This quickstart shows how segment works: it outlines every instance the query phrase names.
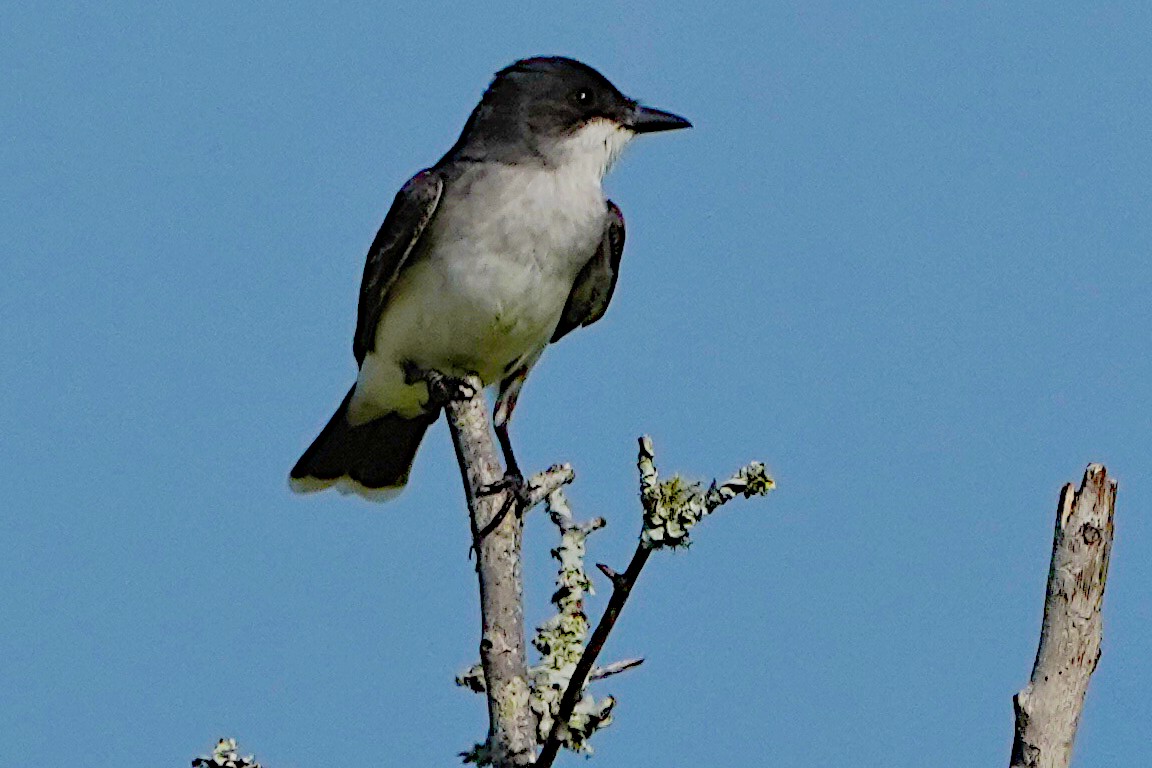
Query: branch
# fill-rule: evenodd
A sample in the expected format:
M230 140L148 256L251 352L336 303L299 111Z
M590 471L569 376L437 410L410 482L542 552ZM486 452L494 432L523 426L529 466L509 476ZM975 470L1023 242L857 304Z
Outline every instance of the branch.
M484 495L480 490L493 485L504 476L489 428L489 418L481 384L475 377L469 377L463 399L450 398L445 408L467 498L474 541L481 598L482 632L480 655L487 691L490 725L487 743L475 751L499 767L531 765L535 747L534 724L530 709L523 626L521 549L522 515L505 513L495 524L507 504L515 504L508 490Z
M575 474L570 464L565 463L555 465L531 477L528 482L528 497L525 511L541 503L553 493L558 491L564 486L573 482Z
M589 680L594 681L606 678L623 672L643 664L644 658L635 658L618 661L611 663L603 667L596 667L592 669L589 675Z
M579 523L575 522L566 498L559 486L571 479L572 473L564 467L554 467L555 488L547 497L547 514L560 532L560 544L550 552L559 565L555 589L551 601L558 611L538 627L531 644L540 652L540 662L528 670L531 694L530 707L536 719L536 739L543 744L551 731L561 698L582 655L589 625L584 609L584 595L595 593L585 568L586 539L606 524L602 517ZM589 740L593 734L611 723L615 699L608 697L599 699L586 693L575 706L565 725L563 747L589 755L593 752ZM486 692L484 674L480 664L475 664L456 677L456 684L476 692ZM642 659L630 659L595 668L590 673L590 680L604 679L642 664ZM467 761L478 762L491 760L482 747L465 754ZM544 473L535 477L533 484L543 487L545 481L536 482ZM537 493L534 488L529 499Z
M1102 629L1101 612L1114 530L1113 525L1117 488L1116 480L1109 479L1104 465L1089 464L1079 490L1074 492L1072 483L1063 487L1058 506L1040 642L1029 684L1013 698L1015 717L1015 737L1011 754L1011 768L1066 768L1070 765L1072 749L1089 681L1101 655Z
M640 540L626 571L621 574L604 565L597 566L611 579L613 590L608 605L577 663L562 697L547 738L535 763L536 768L551 768L560 748L569 740L566 731L576 705L584 697L584 688L593 672L595 663L650 555L656 549L689 545L689 530L700 520L738 495L748 497L765 494L775 486L762 463L748 464L722 485L714 484L704 493L697 484L688 483L678 476L661 483L654 462L654 451L651 439L646 436L639 439L638 465L644 520Z

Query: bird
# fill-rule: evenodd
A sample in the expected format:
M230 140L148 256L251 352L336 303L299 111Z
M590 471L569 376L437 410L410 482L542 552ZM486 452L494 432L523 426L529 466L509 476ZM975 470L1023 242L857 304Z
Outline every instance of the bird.
M496 73L455 143L436 164L415 174L396 195L368 251L359 296L353 352L358 368L357 378L336 411L290 472L290 487L301 494L331 488L376 500L388 500L404 489L422 437L443 409L416 370L454 378L477 375L484 387L499 387L491 419L505 459L505 484L522 490L524 481L510 442L509 423L526 379L548 345L602 318L615 290L625 238L623 213L605 194L601 183L626 145L637 135L692 127L688 119L628 99L602 73L577 60L557 55L520 59Z

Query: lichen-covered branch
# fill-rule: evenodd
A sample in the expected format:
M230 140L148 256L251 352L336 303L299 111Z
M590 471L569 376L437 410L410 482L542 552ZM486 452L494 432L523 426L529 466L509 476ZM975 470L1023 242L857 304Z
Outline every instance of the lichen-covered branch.
M575 474L570 464L565 463L555 465L544 471L532 476L528 483L529 487L527 507L529 509L549 498L554 492L558 492L564 486L574 481Z
M461 755L465 762L507 768L532 765L549 768L562 748L590 754L589 737L611 722L614 697L598 699L587 692L588 682L609 677L640 665L643 659L626 659L598 667L595 662L650 554L658 549L688 546L692 527L736 496L764 495L775 486L761 463L748 464L721 485L715 482L706 490L677 476L662 482L655 467L652 441L641 437L638 461L643 520L637 546L627 570L621 574L600 563L597 567L609 577L613 588L606 610L590 636L583 598L594 590L585 566L587 536L606 525L601 517L577 524L561 488L575 478L571 466L557 465L532 477L526 488L507 488L489 426L489 416L479 379L472 376L458 381L434 372L412 372L428 381L430 393L446 414L466 494L481 597L482 632L479 662L457 677L457 684L486 695L490 724L487 739ZM540 654L540 663L528 669L525 653L522 566L523 513L546 499L550 518L560 532L560 543L551 553L558 563L557 588L551 599L558 612L539 627L532 643ZM261 768L252 757L239 757L234 739L221 739L212 755L194 759L192 768Z
M211 755L198 757L191 762L192 768L262 768L252 755L240 756L236 740L231 738L221 738L215 746Z
M537 768L550 768L561 747L572 745L572 717L589 697L584 689L594 670L596 660L651 553L659 548L688 546L690 529L703 518L738 495L748 497L767 494L775 485L759 462L747 465L722 484L714 482L705 492L698 484L687 482L677 475L661 483L654 462L654 452L651 438L640 437L638 463L641 500L644 516L640 539L627 569L621 574L603 565L598 566L612 581L613 591L605 611L574 668L553 717L553 722L536 761Z
M1013 698L1015 714L1015 736L1011 754L1011 768L1066 768L1070 765L1072 749L1089 681L1101 655L1102 629L1101 610L1109 565L1117 487L1101 464L1088 465L1079 491L1069 484L1063 488L1058 506L1040 642L1029 684Z
M537 629L533 644L541 655L540 663L529 669L530 706L537 719L536 734L541 744L550 733L560 702L583 651L589 626L584 610L584 595L593 593L593 586L585 570L586 540L588 535L604 526L606 521L599 517L584 523L575 523L565 495L558 487L547 496L549 516L560 532L560 544L551 551L558 564L557 588L551 598L558 611ZM594 732L610 724L615 700L611 697L599 699L587 694L576 705L564 729L564 745L575 751L591 754L590 738ZM477 692L486 691L482 667L474 665L456 678L457 684ZM638 666L643 659L627 659L593 670L589 679L602 679ZM474 762L484 755L468 753L465 757ZM552 469L563 471L564 466Z
M764 495L774 487L774 481L767 475L765 465L757 461L746 465L720 486L714 481L706 492L701 492L699 484L688 482L677 475L661 484L653 462L654 458L652 440L647 436L640 438L640 453L638 463L641 487L641 499L644 509L644 524L640 544L651 549L689 546L689 530L702 519L740 494L746 498L756 495Z
M589 534L605 526L604 518L597 518L582 524L575 523L566 498L561 490L548 496L548 513L561 535L561 543L551 552L559 564L557 588L551 599L558 612L538 628L533 644L541 655L541 663L531 671L533 680L531 706L537 718L537 740L542 744L551 731L564 693L583 653L589 624L584 608L584 595L595 593L585 568L586 540ZM562 727L566 746L575 751L591 754L592 750L588 740L595 731L610 724L614 700L611 696L599 700L586 693L575 706L566 724Z

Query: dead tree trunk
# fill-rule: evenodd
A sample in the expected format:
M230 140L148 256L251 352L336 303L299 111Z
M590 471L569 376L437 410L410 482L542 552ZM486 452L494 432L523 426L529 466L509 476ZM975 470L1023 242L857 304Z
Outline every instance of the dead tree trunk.
M1088 465L1079 491L1069 484L1063 488L1057 510L1054 541L1046 593L1041 638L1029 684L1013 698L1015 714L1015 737L1011 754L1011 768L1066 768L1070 765L1072 749L1089 681L1101 655L1102 628L1101 611L1113 538L1113 524L1117 487L1101 464Z

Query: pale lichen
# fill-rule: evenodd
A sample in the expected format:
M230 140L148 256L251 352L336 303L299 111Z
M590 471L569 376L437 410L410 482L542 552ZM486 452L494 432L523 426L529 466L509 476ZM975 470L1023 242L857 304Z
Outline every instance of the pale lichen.
M465 764L471 763L480 766L492 765L492 753L488 742L486 741L482 744L475 744L471 750L460 753L462 760Z
M654 464L653 444L650 437L641 437L638 461L641 495L644 517L641 539L643 546L650 549L686 547L690 545L689 531L702 519L727 502L740 495L749 498L756 495L765 495L776 486L761 462L751 462L722 484L714 482L705 492L700 483L688 482L678 475L661 482Z
M231 738L221 738L210 756L201 756L191 761L192 768L261 768L260 764L256 762L253 755L239 756L236 739Z
M532 695L529 685L520 677L515 677L501 690L495 694L505 715L510 711L521 706ZM486 686L482 666L475 664L456 678L456 683L462 687L467 687L476 692L485 692ZM490 744L487 740L483 743L475 744L470 750L459 753L464 763L472 763L480 766L491 765L493 760Z
M551 598L558 611L539 627L532 643L541 654L541 663L530 670L533 692L530 706L537 719L537 738L542 744L550 732L562 698L583 652L590 625L584 610L584 594L594 594L593 586L585 569L586 541L589 534L605 525L603 518L597 518L582 524L575 523L564 493L558 490L549 495L547 501L548 514L561 533L561 542L551 553L559 564L556 590ZM610 697L599 700L586 693L577 705L567 724L561 728L562 744L571 750L590 754L592 750L587 741L595 731L609 724L615 700Z
M458 686L465 687L477 693L483 693L486 689L484 675L482 665L477 662L456 677L455 681Z
M555 490L547 496L548 515L560 531L560 544L550 552L558 563L556 589L550 600L558 611L540 625L532 642L540 655L540 663L529 669L530 707L537 720L537 740L542 743L551 731L557 710L583 652L590 625L584 610L584 596L595 592L585 567L586 541L588 535L604 526L606 522L600 517L584 523L575 523L563 491ZM588 741L594 732L610 724L615 698L599 699L586 693L577 704L566 727L561 728L563 746L589 755L592 751ZM482 667L476 663L456 677L456 684L477 692L486 691ZM471 751L462 754L465 762L483 765L489 758L486 745L476 745ZM629 660L599 671L598 677L604 677L637 665L639 660Z

